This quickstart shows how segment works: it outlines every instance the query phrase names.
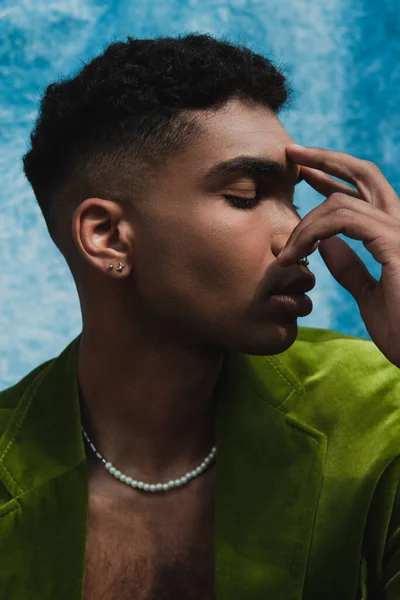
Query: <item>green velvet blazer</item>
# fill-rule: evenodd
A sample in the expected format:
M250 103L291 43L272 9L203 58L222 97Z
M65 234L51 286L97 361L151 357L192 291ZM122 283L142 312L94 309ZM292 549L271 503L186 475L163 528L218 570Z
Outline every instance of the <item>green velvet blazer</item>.
M218 385L217 438L217 484L215 498L215 591L217 600L347 600L400 600L400 370L389 362L371 341L322 329L299 327L296 342L283 354L260 357L228 352ZM78 387L76 373L80 335L57 357L40 365L14 385L0 392L0 600L82 600L83 594L88 497L88 483L85 451L81 433Z

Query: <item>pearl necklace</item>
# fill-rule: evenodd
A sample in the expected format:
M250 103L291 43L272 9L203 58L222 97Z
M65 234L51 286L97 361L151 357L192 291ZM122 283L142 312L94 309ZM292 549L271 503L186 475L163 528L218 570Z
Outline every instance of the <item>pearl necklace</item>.
M97 450L89 438L83 427L82 428L83 434L87 442L95 454L102 462L109 473L122 482L132 487L151 492L160 491L166 491L176 487L182 486L190 481L204 472L216 456L216 446L214 446L209 454L199 466L182 477L165 483L149 484L139 481L133 479L124 474L113 466L111 462L106 461L103 457Z

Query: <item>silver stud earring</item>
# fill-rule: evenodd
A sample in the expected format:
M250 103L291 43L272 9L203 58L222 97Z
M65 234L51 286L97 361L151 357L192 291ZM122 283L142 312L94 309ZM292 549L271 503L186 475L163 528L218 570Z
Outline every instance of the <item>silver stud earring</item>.
M122 272L122 271L125 266L124 264L120 263L119 264L119 265L116 270L120 272Z
M113 264L110 264L109 266L109 270L113 269Z

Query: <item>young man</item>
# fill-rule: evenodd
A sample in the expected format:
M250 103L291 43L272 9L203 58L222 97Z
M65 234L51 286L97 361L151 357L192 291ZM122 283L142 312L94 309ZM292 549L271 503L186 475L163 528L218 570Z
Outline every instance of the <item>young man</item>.
M48 86L24 165L52 238L71 268L82 307L83 332L57 357L45 362L0 395L0 596L2 600L159 600L360 599L400 597L400 250L400 200L376 166L342 153L296 147L276 116L290 95L284 76L266 58L207 35L190 35L174 38L115 42L71 79ZM312 289L316 280L302 259L317 248L319 239L321 254L332 274L355 298L373 342L321 329L298 327L297 318L309 314L313 305L303 293ZM303 178L327 198L301 221L292 202L296 183ZM341 232L362 241L382 266L382 279L377 283L347 244L335 235ZM287 245L287 260L276 256ZM356 189L330 176L355 184Z

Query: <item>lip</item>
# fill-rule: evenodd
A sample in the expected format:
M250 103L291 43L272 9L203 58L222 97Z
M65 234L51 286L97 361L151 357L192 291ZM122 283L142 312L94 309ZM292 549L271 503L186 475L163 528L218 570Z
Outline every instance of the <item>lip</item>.
M269 306L274 308L282 314L284 312L287 314L297 315L299 317L304 317L310 314L313 309L313 304L311 299L304 293L293 293L289 294L274 294L269 297Z
M310 275L302 275L291 280L282 285L279 289L271 290L269 295L272 297L277 295L282 296L299 294L300 295L304 294L310 291L314 288L316 284L316 280L314 275L310 271Z

